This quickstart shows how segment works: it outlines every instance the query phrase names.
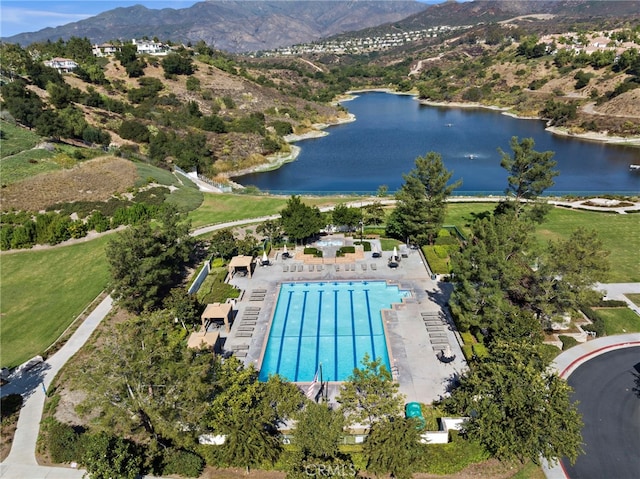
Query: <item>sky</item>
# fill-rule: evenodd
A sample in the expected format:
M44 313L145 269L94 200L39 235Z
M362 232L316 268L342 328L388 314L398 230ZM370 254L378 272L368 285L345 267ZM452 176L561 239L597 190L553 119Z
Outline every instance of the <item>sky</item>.
M7 37L26 32L35 32L47 27L54 27L81 20L115 8L141 4L149 8L157 9L168 8L186 8L196 3L197 0L49 0L0 0L0 37ZM419 0L428 3L436 3L443 0Z
M48 0L0 0L0 36L7 37L21 33L38 31L47 27L54 27L81 20L115 8L131 6L140 4L153 9L172 8L186 8L198 2L194 0Z

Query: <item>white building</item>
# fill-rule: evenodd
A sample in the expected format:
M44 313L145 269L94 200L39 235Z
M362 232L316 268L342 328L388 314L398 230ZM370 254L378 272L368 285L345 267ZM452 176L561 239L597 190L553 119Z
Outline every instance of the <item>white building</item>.
M68 73L76 69L79 65L74 61L69 59L57 57L51 60L45 61L44 60L44 64L49 67L54 68L60 73Z

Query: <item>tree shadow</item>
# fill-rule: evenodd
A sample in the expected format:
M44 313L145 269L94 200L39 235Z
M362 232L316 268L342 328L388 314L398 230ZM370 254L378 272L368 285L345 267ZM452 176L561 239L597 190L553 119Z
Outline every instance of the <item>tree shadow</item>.
M632 389L632 390L636 396L640 399L640 363L638 363L632 368L636 370L635 371L631 371L632 376L633 374L634 380L634 385Z
M8 381L0 389L0 396L5 396L11 394L19 394L23 397L24 403L31 397L38 388L44 388L44 380L47 372L52 367L45 361L27 369L22 369L18 368L9 376Z

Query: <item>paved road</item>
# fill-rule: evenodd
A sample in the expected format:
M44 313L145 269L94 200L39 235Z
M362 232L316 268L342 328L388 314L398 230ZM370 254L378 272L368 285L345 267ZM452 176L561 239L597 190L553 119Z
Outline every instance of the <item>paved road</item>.
M588 457L587 461L607 461L609 457L618 457L622 454L629 454L637 456L638 446L632 442L619 442L618 437L630 434L636 434L636 444L640 439L640 398L632 389L640 385L633 385L633 370L640 373L640 332L622 335L603 337L573 347L557 356L552 366L576 391L575 399L592 404L585 411L580 407L585 425L583 431L585 442L595 443L591 432L595 432L595 441L600 441L598 447L586 449L588 456L579 456L576 467ZM551 466L543 461L543 468L547 479L636 479L638 474L632 476L616 475L617 469L594 475L572 475L559 464ZM597 360L602 356L620 352L622 359L622 365L613 362L601 371ZM611 424L603 425L601 415L607 408L616 410L627 408L627 412L616 417L616 411L612 411ZM628 429L631 421L635 421L635 433ZM592 371L589 366L592 361L596 361L596 369ZM590 397L591 393L598 396L594 398Z
M590 360L576 369L568 379L569 385L574 388L573 400L579 401L578 408L584 418L585 424L582 431L585 455L580 455L573 467L567 460L563 460L563 468L570 479L599 479L603 478L628 479L637 479L640 475L640 380L640 346L608 352Z

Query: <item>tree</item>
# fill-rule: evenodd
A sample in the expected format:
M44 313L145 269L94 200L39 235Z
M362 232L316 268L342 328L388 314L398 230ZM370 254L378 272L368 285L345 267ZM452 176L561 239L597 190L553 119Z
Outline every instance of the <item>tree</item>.
M114 298L124 307L131 312L139 312L158 308L162 300L171 288L177 284L182 277L193 247L193 239L189 236L188 223L178 224L179 217L175 212L175 208L166 208L160 219L162 224L159 228L153 229L148 222L129 228L118 234L108 243L106 252L110 270Z
M460 378L460 384L444 404L450 412L470 417L463 430L471 438L477 440L494 456L500 459L525 461L530 460L537 465L542 457L553 464L564 456L574 462L581 451L581 434L582 420L575 404L570 401L571 388L555 373L549 371L538 347L530 344L513 342L507 343L498 342L492 346L489 358L479 362Z
M316 459L325 461L339 456L339 443L343 434L344 416L341 411L331 409L324 403L307 402L304 409L297 416L297 422L293 433L295 445L300 450L303 460Z
M401 414L404 401L404 396L398 393L398 384L393 382L392 375L382 363L381 358L372 360L366 353L362 361L362 368L354 368L352 375L345 381L341 387L337 402L341 404L341 408L350 424L358 423L372 425L381 419L396 417Z
M382 205L379 201L375 201L372 203L368 204L363 207L363 220L366 225L379 225L384 223L385 217L385 211Z
M318 208L309 206L303 204L299 196L292 195L281 213L281 223L286 234L294 241L301 240L317 234L323 226L322 216Z
M166 75L190 75L194 72L194 68L192 59L188 57L175 53L170 53L162 60L161 64Z
M198 431L202 431L202 422L210 395L210 355L204 355L185 347L186 330L174 327L173 314L168 311L160 311L134 318L117 326L114 332L105 338L105 345L84 365L83 380L89 394L88 403L101 406L101 419L106 426L112 428L117 425L119 429L126 431L143 430L149 438L165 443L169 441L182 446L192 446L196 440Z
M218 231L211 236L209 250L214 257L219 257L228 260L237 254L237 250L236 239L231 229L226 228Z
M609 251L605 250L595 230L589 231L581 226L572 232L571 236L565 240L553 241L549 243L546 250L538 259L538 267L528 289L531 308L536 314L539 319L543 317L549 318L553 315L577 308L582 304L588 303L596 298L598 294L594 289L595 283L604 281L610 267L608 260Z
M280 240L282 236L282 226L280 220L276 219L277 220L267 220L256 227L256 232L265 236L271 244Z
M187 290L183 287L178 287L172 289L167 297L164 298L163 303L164 307L179 321L195 328L201 324L201 315L203 310L203 306L198 300L196 294L189 294Z
M377 475L390 473L392 478L403 479L410 479L417 466L418 460L424 452L423 448L419 442L420 434L416 427L414 420L399 417L392 420L388 419L380 421L373 426L364 444L363 451L367 461L367 471Z
M276 376L271 376L266 383L258 381L258 374L252 364L246 369L239 360L234 357L222 361L217 359L214 363L213 399L210 403L207 418L208 425L215 433L225 435L226 439L222 449L222 458L227 464L249 468L257 466L265 462L272 462L276 460L280 452L278 425L290 417L302 402L302 394L298 388Z
M349 207L343 203L340 203L335 206L332 212L332 220L334 225L341 226L345 226L352 230L357 226L362 219L362 215L360 209L352 207Z
M553 178L560 173L554 169L557 163L553 159L554 151L538 152L533 149L535 143L532 138L526 138L521 141L516 137L512 137L510 143L513 154L512 156L500 149L498 150L502 157L501 165L508 173L508 186L505 192L512 204L516 217L525 209L524 201L535 201L543 192L554 184ZM537 205L540 209L541 205Z
M88 477L92 479L109 479L113 478L130 479L135 479L139 476L142 466L142 456L135 445L130 441L112 436L105 433L98 433L87 440L83 462L87 470Z
M392 214L392 224L395 220L402 239L408 238L411 242L422 245L432 242L443 224L446 207L446 201L454 189L458 188L461 184L461 180L448 185L453 173L446 170L440 155L434 152L430 152L424 157L418 157L415 161L415 167L409 174L403 175L405 182L396 194L397 203L396 208Z

